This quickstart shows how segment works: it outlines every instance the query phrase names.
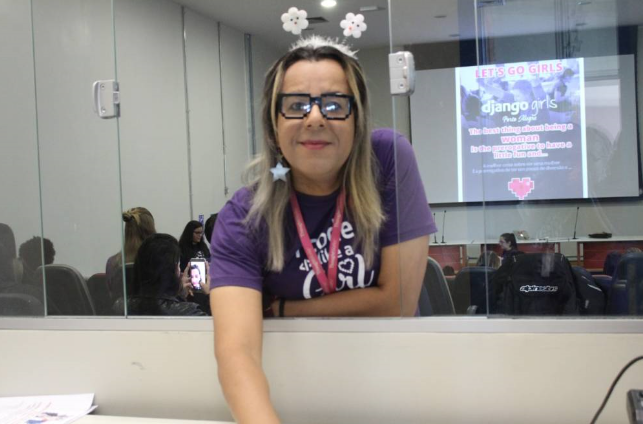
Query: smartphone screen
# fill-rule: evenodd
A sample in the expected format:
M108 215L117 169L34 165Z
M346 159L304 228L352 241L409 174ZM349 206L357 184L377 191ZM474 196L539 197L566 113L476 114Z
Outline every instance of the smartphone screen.
M199 258L194 258L190 260L190 265L188 275L192 288L197 291L202 290L203 285L206 283L206 270L205 259Z

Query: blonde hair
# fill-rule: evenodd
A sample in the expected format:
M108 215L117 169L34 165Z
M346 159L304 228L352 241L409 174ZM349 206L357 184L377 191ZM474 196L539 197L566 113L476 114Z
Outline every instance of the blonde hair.
M127 264L135 261L139 249L144 240L150 236L156 233L154 219L150 211L143 207L134 207L122 213L122 218L125 223L124 257Z
M347 193L348 199L346 211L356 226L356 234L355 247L359 247L363 252L366 265L370 267L373 263L378 245L378 234L385 219L377 186L377 164L370 141L370 116L368 94L363 71L355 58L346 54L330 40L321 44L317 38L314 43L300 43L275 63L267 73L264 87L262 119L264 131L263 150L247 167L244 180L253 193L250 211L245 222L255 229L264 222L268 234L267 269L280 273L284 265L286 208L292 188L291 174L287 175L288 183L274 182L270 170L279 161L279 151L277 145L277 103L286 70L295 63L302 60L313 61L332 60L341 65L345 73L349 87L354 98L355 130L353 147L346 162L340 172L340 180Z

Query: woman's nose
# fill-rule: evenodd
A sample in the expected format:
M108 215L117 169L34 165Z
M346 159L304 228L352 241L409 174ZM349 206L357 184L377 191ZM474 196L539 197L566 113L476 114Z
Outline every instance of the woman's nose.
M325 119L321 112L321 109L319 105L315 103L313 103L310 111L306 117L306 127L323 127L325 124Z

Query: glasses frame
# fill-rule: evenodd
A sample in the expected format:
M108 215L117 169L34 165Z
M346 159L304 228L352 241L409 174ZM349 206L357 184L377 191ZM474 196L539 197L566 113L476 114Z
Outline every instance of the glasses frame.
M315 103L319 108L320 112L326 120L344 120L348 119L352 112L355 99L354 96L340 93L324 93L319 96L312 96L308 93L280 93L278 96L277 108L279 113L286 119L303 119L311 112ZM283 103L283 99L289 97L308 97L309 100L310 110L300 117L287 116L282 109ZM322 99L330 97L349 98L348 107L348 111L344 117L329 117L327 115L322 107Z

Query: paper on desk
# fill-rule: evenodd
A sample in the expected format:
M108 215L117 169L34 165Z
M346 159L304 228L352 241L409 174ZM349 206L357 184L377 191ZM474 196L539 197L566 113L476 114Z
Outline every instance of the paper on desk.
M92 412L97 407L92 405L94 396L93 394L79 394L77 395L37 396L25 397L8 397L0 398L0 424L65 424L70 423Z

